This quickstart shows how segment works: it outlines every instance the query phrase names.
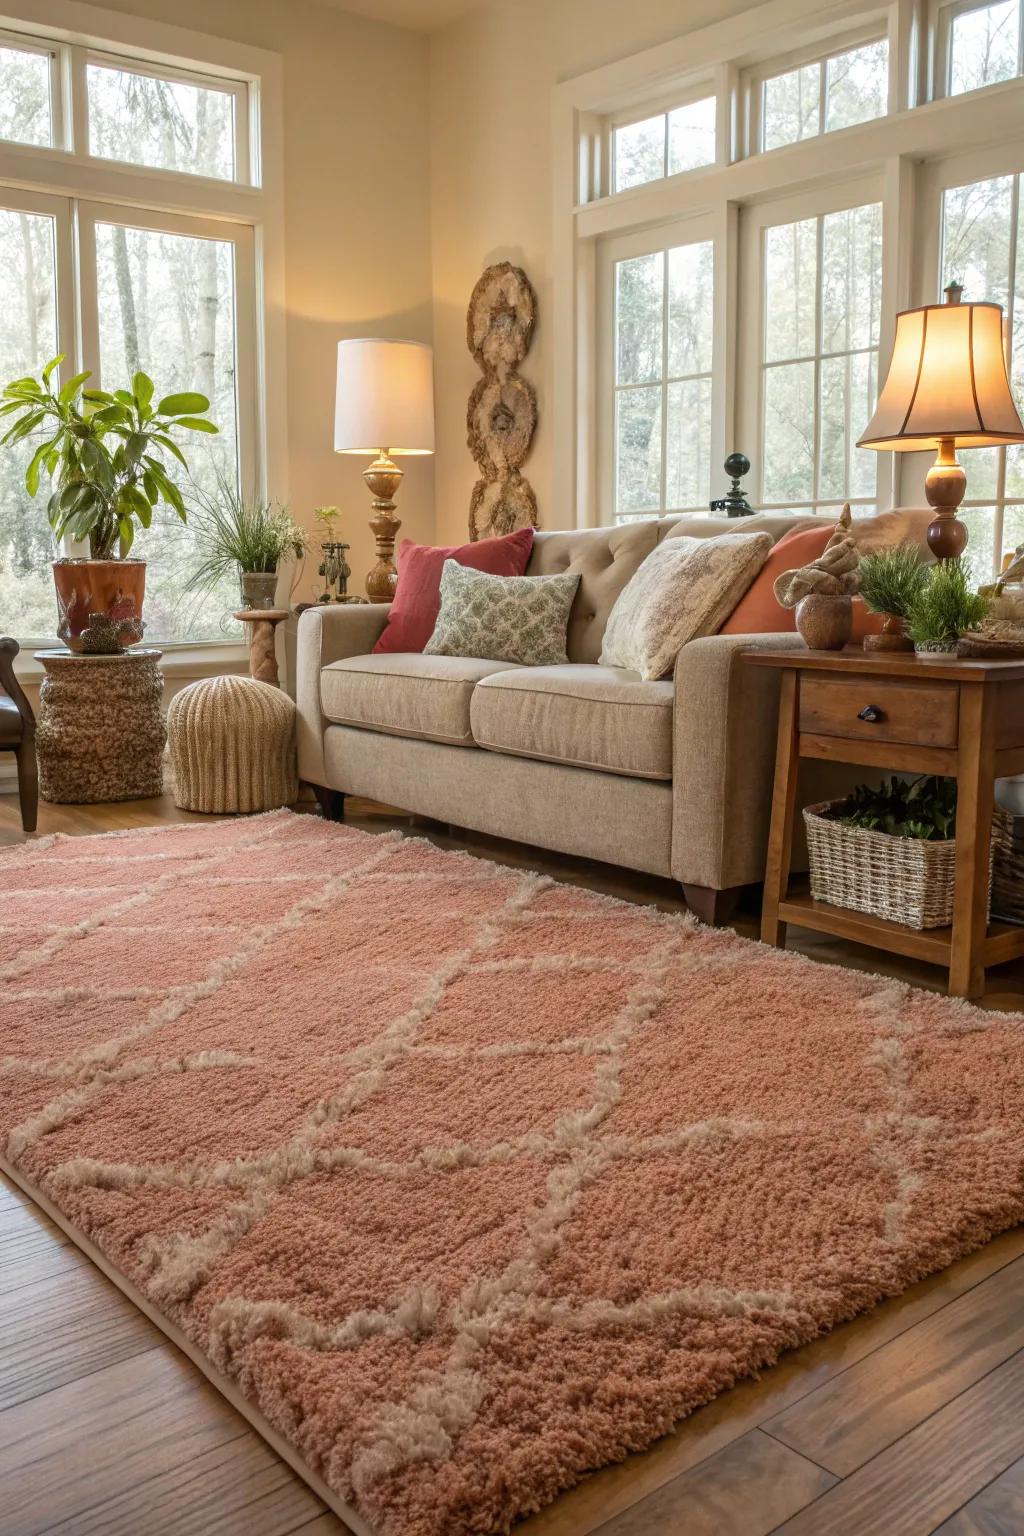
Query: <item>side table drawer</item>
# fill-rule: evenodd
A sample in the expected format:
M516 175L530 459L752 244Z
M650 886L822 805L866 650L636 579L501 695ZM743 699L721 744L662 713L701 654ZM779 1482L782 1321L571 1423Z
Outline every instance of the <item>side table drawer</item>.
M913 683L878 678L812 674L805 671L800 678L799 728L807 734L951 748L957 746L959 687L955 682Z

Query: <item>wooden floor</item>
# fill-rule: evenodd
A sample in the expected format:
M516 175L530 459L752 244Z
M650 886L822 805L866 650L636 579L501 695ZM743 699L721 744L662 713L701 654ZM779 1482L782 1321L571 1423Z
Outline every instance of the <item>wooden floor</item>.
M1024 1536L1024 1227L872 1312L789 1356L757 1382L744 1383L696 1414L646 1454L600 1473L516 1530L521 1536L853 1536ZM288 1536L337 1536L345 1530L176 1349L17 1191L0 1179L0 1536ZM415 821L418 835L668 909L682 906L671 884ZM39 830L83 834L188 817L167 799L93 808L43 806ZM808 954L938 987L944 980L937 970L809 934L791 933L791 944ZM994 973L985 1005L1024 1010L1024 963ZM349 801L349 820L370 830L413 826L412 820L364 802ZM22 840L13 796L0 796L0 845ZM734 926L755 936L756 914L750 910Z

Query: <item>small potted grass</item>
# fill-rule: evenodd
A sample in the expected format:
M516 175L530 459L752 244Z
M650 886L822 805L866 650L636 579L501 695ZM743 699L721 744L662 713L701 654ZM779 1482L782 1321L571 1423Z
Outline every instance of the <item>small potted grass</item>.
M961 638L980 627L988 610L989 600L971 588L967 569L962 558L940 562L927 568L927 579L908 602L906 620L907 632L920 659L946 660L957 654Z
M915 644L907 633L907 619L910 608L928 580L929 568L921 560L918 548L912 543L904 542L894 547L881 550L862 559L859 567L861 596L869 610L883 617L881 633L864 636L863 647L866 651L911 652Z

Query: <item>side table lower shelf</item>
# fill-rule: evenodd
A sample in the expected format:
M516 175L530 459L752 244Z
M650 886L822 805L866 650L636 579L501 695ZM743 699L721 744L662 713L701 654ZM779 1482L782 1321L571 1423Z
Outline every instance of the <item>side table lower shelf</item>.
M817 900L799 887L781 900L779 906L779 922L831 935L948 968L952 949L952 926L919 930L900 923ZM988 966L1000 964L1024 955L1024 926L993 920L989 923L984 945L984 964Z

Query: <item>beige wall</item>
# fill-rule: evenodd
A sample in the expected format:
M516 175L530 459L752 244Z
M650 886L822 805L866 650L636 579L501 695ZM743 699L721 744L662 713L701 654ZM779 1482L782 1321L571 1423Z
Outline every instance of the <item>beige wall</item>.
M348 15L305 0L174 0L105 0L108 9L163 21L275 51L283 60L287 343L288 493L295 517L308 524L313 506L334 502L343 509L345 536L352 544L353 590L360 591L373 557L373 542L367 526L370 497L361 479L363 460L334 455L332 441L336 342L344 336L375 335L431 340L430 238L427 39L417 34ZM433 477L431 460L410 461L399 504L404 533L428 542L433 537ZM310 595L318 582L310 559L300 595Z
M465 308L475 280L485 265L506 258L524 266L539 296L539 322L533 345L522 371L538 389L540 422L531 457L523 468L537 494L542 527L568 526L574 519L573 509L552 504L552 465L559 448L551 438L552 158L551 91L557 82L743 10L750 0L521 0L516 4L488 4L430 39L434 318L438 427L436 471L437 541L453 542L466 538L469 497L477 473L465 444L465 402L478 374L465 346Z

